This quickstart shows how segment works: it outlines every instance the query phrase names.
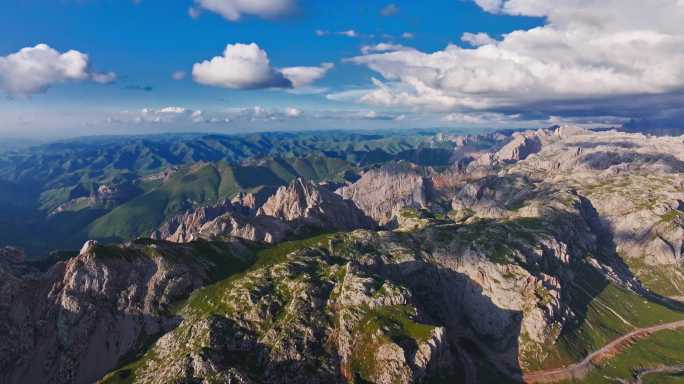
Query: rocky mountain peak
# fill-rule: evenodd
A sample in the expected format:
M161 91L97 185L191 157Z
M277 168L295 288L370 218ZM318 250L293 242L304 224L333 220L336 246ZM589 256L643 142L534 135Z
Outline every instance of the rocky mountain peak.
M257 215L271 216L287 221L302 221L334 229L347 230L372 227L373 223L366 216L352 201L344 199L343 197L317 185L312 182L298 178L285 187L281 187L259 210Z
M84 243L79 253L79 255L85 255L91 253L97 247L98 243L97 241L93 240L89 240Z
M428 202L429 187L420 171L417 167L407 163L394 163L385 165L379 168L372 169L364 173L360 179L352 185L341 188L336 192L345 198L353 200L359 208L381 225L389 224L401 208L425 208Z
M236 208L241 208L241 210L248 213L253 212L257 209L257 197L251 193L247 193L241 192L231 199L230 203Z
M542 147L542 141L536 132L532 134L521 134L515 135L513 139L499 150L494 156L494 159L503 162L514 162L526 159L527 157L540 151Z
M229 202L210 207L201 207L173 217L164 223L150 237L175 242L188 242L202 238L212 238L228 236L272 243L280 241L290 235L313 228L328 230L351 230L361 228L372 228L376 225L351 201L345 199L324 187L302 179L296 179L288 185L281 187L257 209L260 197L252 194L238 194Z
M258 214L276 217L289 221L309 216L308 210L318 206L326 199L334 199L328 191L320 189L310 181L305 181L299 177L287 186L280 187L277 191L275 195L268 199L264 205L259 209Z
M161 225L159 229L150 235L154 239L163 239L175 242L188 242L197 239L196 230L205 224L227 213L245 210L244 206L225 201L216 205L207 207L201 207L173 217Z

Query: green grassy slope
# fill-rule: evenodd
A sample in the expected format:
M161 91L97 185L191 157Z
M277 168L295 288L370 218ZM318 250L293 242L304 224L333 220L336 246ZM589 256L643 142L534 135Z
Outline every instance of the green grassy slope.
M159 186L115 208L101 217L97 218L87 229L87 237L117 241L125 240L144 235L155 229L166 219L174 215L201 205L210 205L229 198L242 191L250 192L265 186L278 186L285 185L298 176L318 181L323 180L339 179L344 172L353 168L351 164L338 159L332 159L316 156L309 156L304 158L271 158L254 165L233 165L223 162L202 164L181 170Z
M591 384L608 384L615 383L619 380L633 380L636 372L641 369L680 365L684 364L684 331L662 331L640 340L626 350L595 368L586 379L580 381L580 383ZM656 374L643 376L643 384L655 384L684 383L684 376L673 374Z
M684 319L684 312L666 307L609 282L594 269L586 265L581 264L574 267L576 276L575 284L571 288L571 307L578 316L577 322L568 324L560 335L559 341L554 345L547 346L548 357L542 361L536 361L533 357L527 361L530 370L557 368L580 361L591 352L599 349L613 340L639 328L676 321Z

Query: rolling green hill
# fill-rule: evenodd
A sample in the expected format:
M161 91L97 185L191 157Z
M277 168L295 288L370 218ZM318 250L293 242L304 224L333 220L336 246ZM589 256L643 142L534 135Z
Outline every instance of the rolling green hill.
M13 245L25 248L30 256L41 256L53 249L76 248L86 239L125 240L148 233L170 216L200 205L213 204L243 191L256 191L261 188L282 186L297 177L318 181L353 178L356 169L390 161L404 160L423 165L443 166L448 164L453 144L448 142L435 143L427 132L387 132L379 133L330 131L299 133L263 133L242 135L190 134L82 138L0 152L0 221L4 229L0 235L0 245ZM116 189L114 195L99 198L102 185ZM161 171L168 174L156 177Z

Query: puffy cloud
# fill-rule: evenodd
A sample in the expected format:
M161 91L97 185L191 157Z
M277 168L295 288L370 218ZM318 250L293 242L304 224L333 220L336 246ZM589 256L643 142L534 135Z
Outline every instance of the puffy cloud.
M296 0L195 0L195 7L189 9L190 15L194 18L199 16L199 8L216 13L230 21L237 21L244 15L261 17L262 18L271 18L285 15L293 11L296 6Z
M279 88L290 88L293 84L279 72L272 68L267 54L255 42L248 45L242 44L227 45L223 55L215 57L210 60L194 64L192 72L194 80L201 84L236 89Z
M303 111L300 109L292 107L288 107L285 111L286 116L294 118L299 117L302 115Z
M334 67L334 63L324 63L317 67L307 66L288 67L280 70L284 77L289 80L294 88L299 88L310 84L324 77L327 72Z
M395 4L394 3L390 3L384 7L380 10L380 15L385 17L390 16L396 15L399 11L399 7Z
M401 121L405 119L407 115L403 114L398 115L394 113L380 113L374 110L360 110L346 115L342 114L339 117L345 118L353 120L356 119L360 120L383 121Z
M258 106L243 108L232 108L215 111L209 111L197 110L179 106L169 106L160 108L144 108L137 110L127 110L107 117L105 122L109 124L145 124L179 126L186 124L224 124L244 122L280 122L301 117L305 114L301 109L293 107L281 108L269 108Z
M100 72L94 72L90 74L90 78L95 82L101 84L109 84L115 81L116 81L117 77L116 73L112 72L98 73Z
M228 44L222 56L218 56L206 61L194 64L192 73L195 81L201 84L236 89L285 88L295 88L307 86L321 78L333 67L333 63L325 63L317 67L310 67L302 66L277 69L271 66L268 56L256 43L248 44Z
M110 123L143 123L166 124L192 122L201 116L202 112L176 106L169 106L158 109L150 108L145 108L135 111L124 111L120 114L116 116L110 116L107 121Z
M188 111L186 108L180 107L165 107L161 109L160 108L159 113L165 113L182 114L187 112Z
M46 91L52 85L69 81L75 81L86 80L91 76L88 71L89 60L88 55L71 49L63 54L45 44L39 44L33 47L26 47L15 53L0 57L0 89L11 96L28 96ZM114 74L93 74L93 80L98 81L112 76Z
M540 27L508 33L499 41L488 40L484 34L466 34L462 39L476 46L470 49L449 44L445 49L430 53L413 50L397 50L386 52L370 52L349 61L368 67L381 75L383 80L374 79L375 88L359 98L362 102L394 106L414 106L446 110L471 109L512 109L541 104L558 106L579 100L606 100L622 95L666 94L684 89L684 22L684 8L678 0L607 0L599 2L588 0L476 0L477 4L489 13L544 17L546 23Z
M261 106L255 106L250 108L236 108L230 109L224 112L234 121L243 121L256 122L260 121L281 122L291 119L303 117L305 112L300 109L293 107L287 107L283 109L279 108L269 108Z
M395 112L378 112L374 110L366 109L346 109L342 110L322 110L312 111L305 116L317 121L326 120L332 120L342 122L367 121L371 122L372 121L380 122L385 121L401 121L406 118L406 114L398 114Z
M471 33L467 32L462 35L461 40L475 47L491 44L495 44L496 40L494 39L486 33L481 32L479 33Z
M177 81L185 79L186 75L186 72L184 71L176 71L172 73L171 77L172 79Z
M222 123L230 123L229 114L221 112L207 113L202 110L196 110L178 106L168 106L159 109L151 108L143 108L139 110L127 111L123 111L115 115L107 117L106 122L109 124L146 124L170 126L182 126L186 124L213 123L211 124Z
M381 114L380 114L373 110L369 110L360 114L360 118L364 119L373 120L393 120L396 118L393 116Z
M474 0L476 4L486 11L491 12L497 12L501 7L503 0Z

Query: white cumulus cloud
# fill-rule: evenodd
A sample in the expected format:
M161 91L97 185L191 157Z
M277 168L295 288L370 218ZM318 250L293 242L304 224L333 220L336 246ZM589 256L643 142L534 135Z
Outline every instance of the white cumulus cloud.
M474 0L483 10L497 14L544 17L545 25L527 30L518 30L504 35L499 42L484 34L465 34L462 39L474 46L469 49L450 44L443 50L432 52L409 50L382 52L368 52L349 61L370 67L382 77L373 81L375 88L358 99L366 103L396 106L419 106L441 110L504 108L548 102L560 103L589 98L613 98L617 95L661 94L681 90L684 85L684 9L678 0L606 0L599 2L588 0Z
M198 8L213 12L218 14L230 21L237 21L245 15L250 16L255 16L263 18L271 18L285 15L293 11L296 6L296 0L195 0L195 6L189 10L192 17L199 17Z
M195 81L201 84L236 89L285 88L297 88L307 86L323 77L334 65L330 63L324 63L319 66L303 66L279 68L272 67L267 53L254 43L248 44L238 44L228 44L223 55L215 57L209 60L194 64L192 74Z
M228 44L223 55L215 57L209 60L194 64L192 74L195 81L201 84L236 89L279 88L288 88L292 86L291 82L271 66L268 56L257 44Z
M189 111L185 108L181 107L169 106L171 107L166 107L162 108L157 112L161 113L183 114Z
M497 12L500 8L502 4L503 0L474 0L476 4L486 11L491 12Z
M467 32L462 35L461 40L475 47L496 43L496 40L494 39L486 33L481 32L477 33L471 33Z
M89 60L88 55L75 50L71 50L61 53L45 44L39 44L33 47L27 47L6 56L0 56L0 90L11 96L28 96L46 91L52 85L69 81L75 81L86 80L92 76L93 80L100 82L107 82L115 77L114 73L104 74L92 74L88 73Z
M300 117L303 113L304 112L300 109L292 107L288 107L285 111L286 116L293 118Z
M334 63L324 63L317 67L313 66L307 66L287 67L280 70L283 75L291 82L294 88L299 88L310 84L324 77L327 72L334 67Z
M98 72L94 72L90 74L91 79L95 82L101 84L109 84L113 82L117 79L117 77L116 73L112 72L106 72L102 73Z

